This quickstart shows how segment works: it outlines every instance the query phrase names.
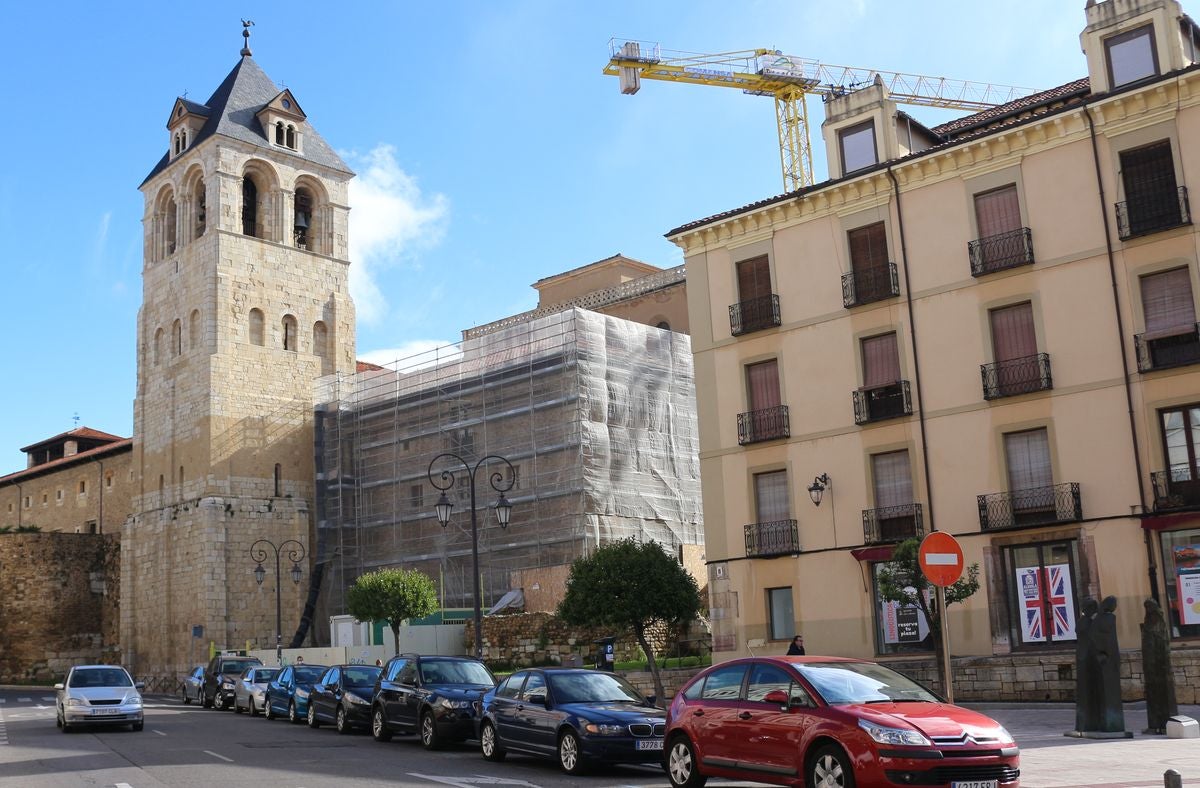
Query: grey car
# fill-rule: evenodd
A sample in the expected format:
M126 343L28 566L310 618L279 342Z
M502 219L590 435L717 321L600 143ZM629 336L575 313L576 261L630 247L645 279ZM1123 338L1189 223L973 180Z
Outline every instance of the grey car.
M71 667L63 683L56 684L56 723L63 733L67 733L82 725L129 725L135 731L142 731L144 724L143 700L140 691L145 685L141 682L135 682L124 667L112 665L84 665Z
M201 698L201 689L203 684L204 674L204 665L199 665L183 680L181 690L181 700L184 705L190 704L193 700L200 702Z
M260 666L251 666L244 671L235 683L233 705L234 712L240 713L244 710L248 710L252 716L257 716L265 707L265 695L268 684L279 672L280 668L268 668Z

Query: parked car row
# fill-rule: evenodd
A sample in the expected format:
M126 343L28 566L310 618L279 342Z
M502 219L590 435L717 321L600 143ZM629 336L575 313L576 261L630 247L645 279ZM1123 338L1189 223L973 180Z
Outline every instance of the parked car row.
M231 686L232 698L212 705L304 723L315 729L327 723L344 735L357 728L369 729L376 741L387 742L396 733L417 733L424 747L434 750L449 742L478 738L481 756L496 763L512 753L554 758L565 772L576 776L597 763L660 763L674 788L701 788L709 777L831 788L888 784L985 788L1014 788L1019 785L1019 749L1009 733L989 717L950 704L901 674L874 662L828 657L756 657L733 660L704 669L681 688L666 711L614 673L578 668L525 668L497 681L482 662L467 657L398 655L381 668L358 665L292 665L275 672L254 661ZM197 691L183 689L184 703Z

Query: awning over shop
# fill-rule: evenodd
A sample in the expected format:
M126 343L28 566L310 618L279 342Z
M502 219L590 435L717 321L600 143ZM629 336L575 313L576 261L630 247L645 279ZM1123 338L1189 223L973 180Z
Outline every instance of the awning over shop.
M1153 531L1160 531L1188 525L1200 524L1200 512L1192 511L1149 516L1141 520L1141 527L1146 530Z
M894 545L885 545L881 546L871 546L853 549L850 551L856 560L870 562L887 561L892 558L894 551Z

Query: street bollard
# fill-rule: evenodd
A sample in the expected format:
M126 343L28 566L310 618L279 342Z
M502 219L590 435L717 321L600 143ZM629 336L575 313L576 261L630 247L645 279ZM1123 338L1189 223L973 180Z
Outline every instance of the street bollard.
M1182 777L1180 773L1173 769L1168 769L1164 774L1164 788L1182 788Z

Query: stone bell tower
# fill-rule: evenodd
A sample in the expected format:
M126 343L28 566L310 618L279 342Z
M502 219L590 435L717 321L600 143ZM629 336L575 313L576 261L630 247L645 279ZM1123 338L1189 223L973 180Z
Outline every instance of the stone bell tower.
M167 121L168 149L140 186L145 198L143 301L138 317L138 366L134 421L134 471L139 485L122 535L121 640L124 661L141 676L173 676L206 658L210 641L218 648L274 647L276 621L274 552L265 563L266 582L256 584L250 549L255 540L297 541L311 554L313 481L313 383L320 375L355 371L354 307L348 292L347 187L353 173L310 124L292 90L278 88L251 57L248 24L240 60L205 103L176 98ZM285 646L295 631L308 593L309 557L300 561L304 579L294 585L286 552L282 564L282 632Z

